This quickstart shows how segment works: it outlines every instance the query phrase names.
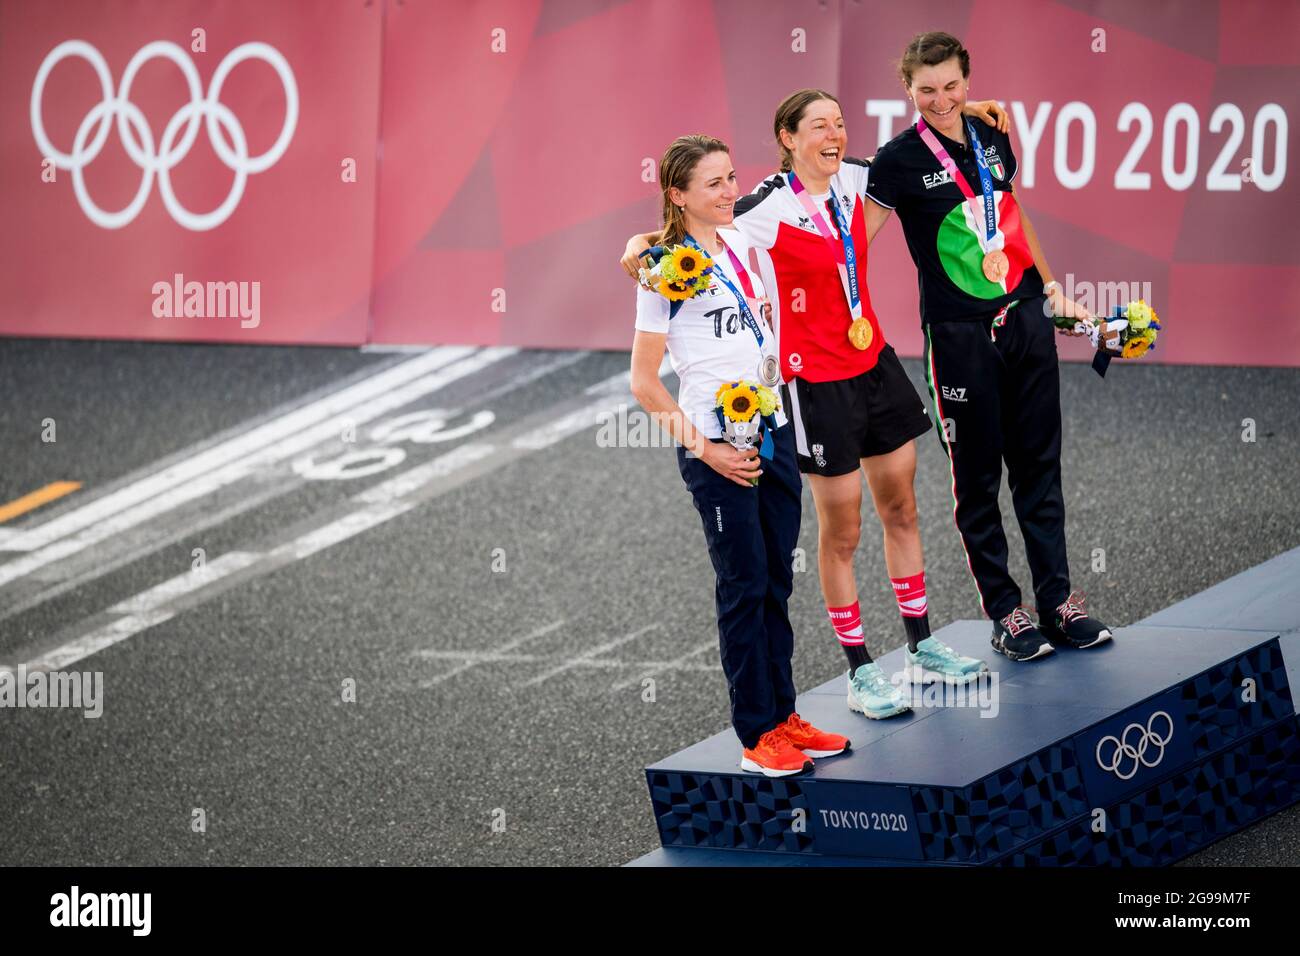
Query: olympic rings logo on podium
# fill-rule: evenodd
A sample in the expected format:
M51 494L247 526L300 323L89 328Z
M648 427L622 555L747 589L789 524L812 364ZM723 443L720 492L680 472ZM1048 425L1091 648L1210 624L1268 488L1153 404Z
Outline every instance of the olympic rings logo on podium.
M1112 735L1107 735L1098 741L1096 752L1097 763L1101 769L1112 772L1121 780L1131 779L1138 771L1139 766L1153 768L1161 762L1165 752L1165 747L1173 738L1174 724L1168 712L1158 711L1151 715L1145 728L1139 723L1130 723L1118 738ZM1154 725L1158 717L1163 717L1168 724L1168 731L1162 735L1155 734ZM1109 761L1104 761L1102 757L1102 747L1111 742L1115 748ZM1158 752L1153 761L1148 762L1147 753L1149 748L1158 748ZM1141 734L1135 745L1129 743L1130 734L1133 730ZM1125 773L1119 769L1131 760L1133 766Z
M104 229L119 229L134 220L147 200L156 174L165 208L179 225L194 231L210 230L222 224L232 213L242 197L248 175L265 171L284 155L295 129L299 112L298 91L293 73L282 53L264 42L248 42L232 50L216 68L205 97L196 66L184 49L169 41L154 41L141 48L128 63L116 96L106 61L95 47L83 40L67 40L55 47L40 65L31 93L31 127L42 156L72 172L74 193L87 218ZM247 59L262 59L276 71L284 88L286 107L282 132L268 151L250 158L243 128L233 112L219 100L222 85L235 66ZM64 59L76 55L86 60L98 75L103 99L82 119L69 154L56 149L48 139L40 113L45 83L54 67ZM236 174L229 193L221 204L207 213L195 213L185 208L174 195L169 174L188 154L197 136L199 120L205 120L207 134L219 159ZM178 66L188 86L190 101L170 117L156 151L153 133L140 109L129 100L131 86L140 68L154 57L170 60ZM102 210L89 195L82 171L99 156L114 120L127 155L142 169L143 177L136 195L126 207L115 212ZM217 129L222 126L230 142ZM97 123L93 140L86 144ZM176 142L183 123L187 126Z

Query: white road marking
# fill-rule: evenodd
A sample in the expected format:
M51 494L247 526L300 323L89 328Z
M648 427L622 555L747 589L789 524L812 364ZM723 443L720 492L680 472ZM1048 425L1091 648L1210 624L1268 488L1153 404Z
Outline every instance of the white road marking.
M351 497L350 502L360 507L270 549L231 552L209 562L201 577L188 571L113 606L108 613L132 612L125 617L98 626L27 663L28 670L62 668L165 621L179 611L181 602L200 603L233 586L230 579L240 572L265 573L344 541L406 512L431 497L472 477L476 466L503 465L532 450L511 445L476 443L462 446ZM577 666L606 666L594 658L660 625L653 624L625 636L609 641L571 659L527 682L534 685ZM626 403L631 397L613 390L603 402L606 409L616 409L619 401ZM542 429L525 419L514 427L523 434ZM606 380L610 384L626 378L626 373ZM534 416L544 419L547 411Z
M650 631L659 627L659 623L652 623L629 634L601 644L566 661L560 665L544 672L525 682L520 686L533 686L561 673L588 662L606 652L631 641Z
M635 677L612 684L611 690L621 690L639 683L645 676L670 671L702 673L721 673L721 664L690 663L689 659L704 649L699 649L669 661L629 661L612 658L601 658L582 655L570 659L552 655L511 653L506 645L491 650L474 651L424 649L415 653L423 659L433 660L459 661L460 665L443 674L420 682L418 686L424 689L430 688L477 666L496 663L514 665L560 662L560 666L553 668L545 674L520 686L531 686L571 669L635 669L637 673ZM709 648L716 649L716 645L710 644Z
M515 439L512 447L528 450L539 450L550 446L586 428L600 424L601 414L617 412L618 403L611 405L610 397L624 395L622 404L636 404L628 392L630 388L630 371L611 376L586 388L583 394L599 396L596 400ZM666 354L658 371L661 378L673 370Z
M175 486L279 441L322 421L335 419L348 409L473 353L471 347L448 347L433 350L427 354L392 367L340 391L330 394L194 455L183 458L173 465L116 490L22 533L19 540L7 543L6 550L35 550L92 525Z
M26 663L26 668L29 673L37 670L58 671L105 648L124 640L133 635L158 625L171 618L175 612L171 610L155 610L119 618ZM8 667L0 667L0 670L13 670Z
M226 553L201 567L169 579L152 588L137 594L109 608L109 612L127 615L140 614L157 610L163 605L182 595L187 594L213 583L220 578L249 566L263 556L256 553L236 551Z
M681 669L691 658L708 651L718 651L719 645L715 640L701 645L670 661L659 664L646 664L638 675L615 684L612 689L621 690L638 684L647 677L653 677L665 670L672 670ZM711 669L721 670L721 664L709 665L706 669Z
M267 502L282 493L279 487L270 487L250 492L228 506L214 511L204 511L187 524L170 527L157 536L153 536L143 544L118 552L111 557L99 557L83 571L14 603L0 609L0 622L71 591L179 541L221 524Z
M60 540L53 540L22 557L0 565L0 587L150 519L243 478L261 468L278 463L339 434L343 418L360 425L516 352L512 349L487 349L377 395L366 393L359 408L324 399L331 416L314 424L300 420L301 430L287 434L280 427L272 444L262 444L235 460L209 454L212 450L74 511L30 531L30 535L48 537L57 533ZM155 496L131 505L141 495L140 488L153 488ZM198 461L210 470L196 471ZM253 431L259 432L283 418ZM298 411L283 417L294 418ZM103 503L113 499L112 507ZM58 523L56 531L47 530ZM188 475L183 481L175 476Z
M0 607L0 622L76 589L139 559L263 505L301 485L301 479L286 475L284 480L249 488L224 507L214 510L207 508L189 514L162 527L156 523L148 526L141 542L110 554L96 553L93 563L83 561L81 570L72 570L70 576ZM533 362L524 373L511 375L507 380L473 397L473 404L478 405L582 360L591 353L578 351L558 354ZM0 551L17 549L5 549L5 542L21 536L23 531L0 529ZM455 409L448 413L449 418L459 417L462 409ZM114 541L115 548L123 542ZM418 351L428 351L426 346Z
M524 636L494 648L492 652L480 652L496 655L505 655L526 643L551 633L565 624L566 620L560 620L538 629ZM421 682L419 687L430 688L472 668L482 661L473 656L464 657L462 664L445 673ZM426 658L436 658L440 656L440 651L423 649L415 652L415 656ZM476 652L466 652L472 655Z

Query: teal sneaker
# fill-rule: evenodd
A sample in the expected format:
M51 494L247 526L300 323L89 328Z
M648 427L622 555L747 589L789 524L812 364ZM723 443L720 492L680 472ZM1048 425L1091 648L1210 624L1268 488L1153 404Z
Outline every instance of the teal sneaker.
M955 686L971 683L990 670L983 660L960 656L954 649L931 636L917 643L917 653L905 649L905 678L914 683L928 683L936 681Z
M910 710L910 705L902 691L888 680L876 662L862 665L849 677L847 701L849 709L873 719L888 718Z

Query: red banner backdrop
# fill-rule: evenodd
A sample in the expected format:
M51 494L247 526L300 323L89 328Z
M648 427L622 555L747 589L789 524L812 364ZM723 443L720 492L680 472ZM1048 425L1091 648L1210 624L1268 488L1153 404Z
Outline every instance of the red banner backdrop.
M357 344L366 336L373 254L382 9L364 4L235 0L216 2L14 2L0 3L0 177L4 190L5 225L0 231L0 332L13 335L239 342ZM223 61L229 74L218 89L222 120L208 121L200 112ZM137 195L144 196L137 213L112 229L95 220L129 207ZM276 149L294 103L298 111L279 157ZM231 55L247 43L263 44L241 61ZM36 81L46 63L52 67L34 104ZM122 97L127 70L139 53L138 69ZM48 142L37 144L34 105ZM171 144L165 143L167 127L180 114ZM349 163L356 163L356 182L344 181ZM84 41L60 60L66 41ZM213 218L187 226L188 213ZM49 147L65 155L49 164ZM221 215L234 189L236 201Z
M541 347L628 348L634 290L614 265L627 235L657 226L656 158L676 134L705 131L727 140L746 190L776 166L770 115L786 92L811 85L836 91L844 108L852 154L868 155L912 119L893 65L915 31L946 28L972 51L971 97L1000 99L1012 110L1020 169L1016 183L1057 275L1085 305L1145 296L1167 323L1153 360L1190 363L1300 365L1300 254L1295 124L1300 106L1300 3L1268 0L1125 3L1118 0L933 0L923 5L857 0L679 0L402 0L0 3L0 163L8 225L0 234L0 334L253 342L510 344ZM897 226L889 225L870 249L870 291L887 335L903 355L919 353L915 274ZM1061 340L1062 355L1084 358L1083 343Z

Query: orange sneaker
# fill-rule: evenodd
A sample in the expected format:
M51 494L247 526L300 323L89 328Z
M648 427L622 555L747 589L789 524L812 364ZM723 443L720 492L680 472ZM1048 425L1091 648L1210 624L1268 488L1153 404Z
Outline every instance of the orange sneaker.
M810 757L826 757L839 754L850 748L850 739L842 735L821 731L803 719L796 713L792 713L781 728L792 745Z
M762 734L754 748L744 748L740 767L746 771L761 773L769 777L778 777L796 774L812 769L814 763L804 753L794 747L784 733L784 725Z

